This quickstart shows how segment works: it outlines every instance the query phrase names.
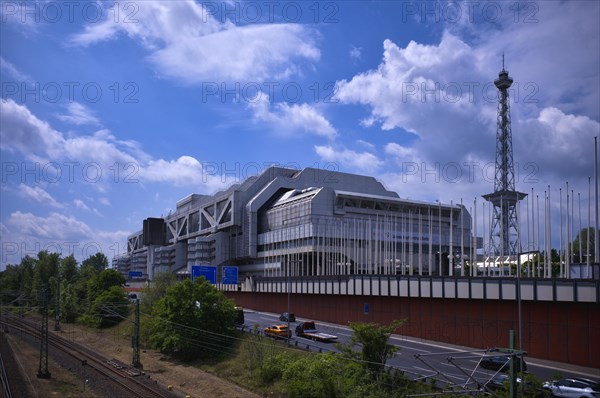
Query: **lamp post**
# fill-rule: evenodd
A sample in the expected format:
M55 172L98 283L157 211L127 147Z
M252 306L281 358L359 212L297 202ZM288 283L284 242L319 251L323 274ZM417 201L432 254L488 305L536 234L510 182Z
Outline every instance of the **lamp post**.
M286 280L287 290L287 326L291 333L290 324L290 312L291 292L291 286L289 265L288 264L287 282ZM287 341L288 345L290 340L288 337Z

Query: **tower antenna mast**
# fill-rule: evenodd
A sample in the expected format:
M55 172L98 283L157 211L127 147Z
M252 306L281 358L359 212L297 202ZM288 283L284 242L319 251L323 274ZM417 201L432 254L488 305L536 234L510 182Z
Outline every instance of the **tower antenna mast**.
M505 69L503 53L502 58L502 69L494 83L499 91L499 97L497 113L496 146L494 189L493 193L483 195L483 199L490 202L493 208L492 220L490 224L489 245L490 255L506 258L506 256L514 256L518 254L518 224L517 203L527 195L515 190L514 165L513 161L512 138L509 96L508 90L514 81Z

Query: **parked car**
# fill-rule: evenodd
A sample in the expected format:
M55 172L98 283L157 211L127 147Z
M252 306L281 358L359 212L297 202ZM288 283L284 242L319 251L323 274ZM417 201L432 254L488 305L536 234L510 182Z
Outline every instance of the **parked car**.
M280 315L279 320L283 322L295 322L296 320L294 313L291 313L285 312Z
M509 381L509 376L505 374L498 374L489 381L486 385L489 389L494 390L498 390L502 389L506 386ZM517 378L517 382L520 382L520 378Z
M508 355L489 355L482 358L479 364L480 367L487 369L498 371L508 372L510 368L510 361L511 357ZM520 372L520 362L519 357L515 357L515 361L514 363L515 367L515 371ZM527 364L523 360L523 371L527 371Z
M291 328L290 330L287 325L274 325L264 329L264 334L267 336L277 338L290 338L292 334Z
M543 384L543 388L551 392L553 396L571 398L596 398L600 397L600 384L595 381L583 378L565 378L558 380L548 381Z
M235 318L234 323L236 326L240 326L244 324L245 320L244 312L242 307L238 306L235 307L236 315L236 320Z
M520 377L516 377L516 386L520 391L521 387L526 397L536 397L543 398L550 397L550 392L546 390L541 388L541 385L526 380L524 385L521 386L522 381ZM509 375L501 373L493 377L486 385L489 390L496 391L508 391L510 382Z

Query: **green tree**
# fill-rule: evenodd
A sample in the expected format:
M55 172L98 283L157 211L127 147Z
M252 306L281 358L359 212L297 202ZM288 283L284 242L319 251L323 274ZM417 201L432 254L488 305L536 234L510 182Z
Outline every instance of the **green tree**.
M36 261L35 259L27 255L21 261L19 265L8 265L5 271L0 272L0 293L1 291L0 301L4 304L10 304L18 306L25 306L30 304L32 294L33 278Z
M48 288L47 297L51 304L55 298L54 295L56 291L56 282L60 261L60 254L56 253L50 253L47 251L40 251L34 267L32 289L31 293L33 301L38 305L41 304L43 288Z
M82 268L90 268L94 270L98 273L107 269L108 267L108 260L106 256L101 252L97 252L97 253L89 257L82 262Z
M589 260L593 263L594 258L595 254L595 233L593 228L584 228L579 232L577 236L572 243L573 256L575 260L575 262L579 262L581 257L581 263L586 263L587 259L588 247L588 234L589 236L589 251L591 259Z
M32 294L34 275L34 269L36 264L36 260L28 255L21 260L21 262L19 265L21 277L20 291L24 294L26 298L30 299L32 298Z
M120 322L128 316L129 312L129 301L126 294L120 286L113 285L106 290L102 292L95 298L88 314L82 320L83 322L99 328L110 326Z
M217 356L233 343L229 337L236 333L233 326L236 315L233 301L226 297L203 278L199 278L192 282L189 278L168 287L165 296L158 300L153 308L149 329L150 342L153 346L161 351L183 359L191 359L200 355L209 356Z
M391 334L399 327L404 324L405 320L397 320L386 326L382 326L372 323L357 323L351 322L349 326L354 331L350 344L346 346L340 345L343 353L348 357L354 359L358 359L364 363L366 367L374 373L380 373L383 369L387 360L393 356L399 347L393 345L388 342ZM354 351L355 345L360 345L360 351Z
M166 294L168 287L169 287L177 282L176 275L171 272L161 272L163 273L156 274L152 281L151 285L143 289L143 299L140 305L143 312L150 313L155 303Z
M294 398L376 398L390 397L389 391L385 391L376 387L373 383L368 370L357 361L340 358L340 354L329 353L325 354L315 354L292 361L285 366L282 377L285 383L289 397Z
M0 302L3 304L11 304L15 302L21 295L21 282L22 276L20 267L17 265L7 265L5 271L0 272Z
M70 285L78 279L79 275L78 262L72 254L61 260L59 269L61 280L64 284Z
M98 296L109 289L114 286L122 287L125 282L125 278L117 271L113 269L107 269L102 271L95 275L92 279L88 281L87 288L87 296L90 301L94 301L96 298Z
M63 320L67 323L71 323L75 322L79 315L84 312L82 308L83 307L80 302L75 291L75 287L73 285L67 284L63 282L61 286L61 292L60 290L61 300L61 316Z

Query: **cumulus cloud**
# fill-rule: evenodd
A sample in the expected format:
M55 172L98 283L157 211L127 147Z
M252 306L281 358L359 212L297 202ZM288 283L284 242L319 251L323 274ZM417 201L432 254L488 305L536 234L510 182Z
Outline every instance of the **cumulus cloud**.
M77 102L72 102L67 105L68 114L60 114L56 116L62 121L76 125L99 125L100 123L99 119L93 115L93 112L89 108L84 105Z
M316 152L324 162L334 162L350 169L365 173L371 173L376 171L382 166L382 162L375 154L368 152L358 152L344 148L341 149L337 149L331 146L315 146L314 148Z
M249 102L248 106L252 111L255 120L268 124L276 131L283 134L297 133L318 135L332 140L337 134L336 130L328 120L315 108L305 103L299 104L277 103L271 106L268 95L261 92L254 101Z
M177 159L169 161L161 159L150 161L147 166L142 171L141 176L149 181L162 182L170 182L176 185L183 185L187 184L200 185L202 182L202 166L198 160L189 156L182 156Z
M76 199L73 201L76 207L83 210L88 211L90 211L90 209L83 201L79 199Z
M141 150L137 143L119 140L107 130L100 130L92 135L67 137L62 133L54 129L46 122L39 119L24 105L20 105L9 99L0 103L0 112L3 116L0 121L0 149L19 153L31 160L59 166L68 163L73 169L82 170L83 179L88 182L97 182L103 174L106 180L110 180L109 175L114 177L116 168L124 172L125 183L142 181L169 183L179 187L191 183L196 184L197 189L212 191L223 187L229 182L216 175L204 172L199 161L191 156L182 156L175 160L155 159ZM28 189L28 197L41 197L42 193ZM93 184L101 191L105 189L102 184ZM110 203L106 197L101 203L106 205Z
M521 157L535 163L539 169L561 177L567 180L576 177L592 176L593 166L593 136L600 136L600 123L586 116L580 115L567 114L553 106L541 110L537 117L525 120L517 125L521 132L515 141L516 151Z
M123 243L131 232L122 230L108 231L92 228L86 223L74 217L56 212L52 212L46 216L40 216L27 212L16 211L10 214L7 220L0 225L2 232L2 239L4 252L3 263L17 263L26 255L35 256L41 249L59 253L65 256L72 254L80 261L98 252L102 252L110 259L115 255L123 252L127 249Z
M398 139L383 145L386 163L396 167L381 169L378 175L390 187L400 192L418 192L418 197L448 201L453 197L476 198L493 190L495 150L497 91L493 82L502 67L502 53L506 54L506 68L514 80L510 92L514 157L517 188L526 192L561 186L568 180L570 188L583 192L587 190L587 176L593 174L593 137L600 135L599 115L600 72L596 66L600 63L598 15L600 4L585 2L545 2L536 9L535 22L514 21L514 12L495 23L471 22L466 16L458 23L446 23L441 39L426 44L414 41L402 46L389 39L383 41L382 62L349 78L337 81L336 98L342 104L363 105L364 114L355 113L358 124L372 129L376 128L397 134Z
M57 208L61 208L64 206L60 203L45 190L38 186L34 186L34 187L21 183L18 190L19 195L30 201L34 202L34 203L46 205Z
M72 217L59 213L53 212L47 217L39 217L27 212L16 211L10 215L7 224L19 230L21 234L27 235L39 238L53 239L57 240L66 241L83 237L91 238L95 235L92 230L87 224Z
M13 152L19 152L27 156L30 154L46 154L57 155L60 153L65 141L61 133L55 130L46 122L39 119L29 111L26 106L18 104L11 99L4 101L0 101L0 113L2 116L0 119L0 145L3 150L7 150Z
M162 74L194 84L202 82L223 80L232 81L261 81L272 77L282 78L296 72L298 65L303 62L312 62L320 59L320 52L314 43L315 31L303 25L280 23L237 25L230 21L219 22L203 4L193 1L179 1L171 2L145 1L136 3L135 23L116 22L106 13L107 17L102 22L88 25L84 31L70 38L72 44L83 46L89 45L102 41L114 39L123 34L138 42L149 51L148 59L157 66ZM113 7L125 7L127 3L116 2Z
M359 60L362 58L362 47L358 47L352 46L349 52L349 54L352 59Z
M484 38L474 45L446 30L438 44L425 45L412 41L403 48L389 40L384 41L383 59L377 68L360 73L348 80L338 81L336 95L342 104L362 104L369 113L357 122L365 126L378 126L383 130L396 130L401 142L407 131L419 137L408 146L388 144L384 152L397 164L406 164L405 159L441 174L445 165L459 166L464 177L478 168L473 181L469 179L470 185L481 184L471 191L486 192L491 182L485 172L494 161L495 144L497 91L492 82L500 68L498 53ZM509 71L515 80L510 90L513 142L516 166L522 174L533 174L527 168L534 168L536 181L547 179L551 182L556 175L569 180L581 179L582 174L593 170L590 146L594 136L600 133L598 121L589 116L566 111L555 106L542 106L550 99L538 100L542 83L531 85L519 79L520 68L515 68L516 75ZM579 105L572 104L565 109L586 109L589 97L576 98ZM529 57L521 47L512 56L524 65ZM596 71L588 71L587 83L592 83L600 74ZM563 82L558 81L555 73L552 84L569 87L569 77ZM599 63L590 58L597 57L598 51L589 51L595 55L583 57L593 64ZM580 36L586 37L592 28L586 26ZM575 70L587 63L582 61ZM517 40L522 43L528 40Z
M32 82L33 80L31 77L21 71L14 65L1 56L0 57L0 71L3 71L6 75L10 76L15 79L22 82Z

